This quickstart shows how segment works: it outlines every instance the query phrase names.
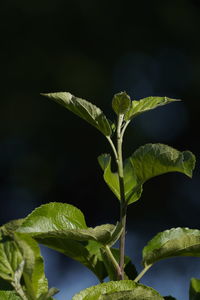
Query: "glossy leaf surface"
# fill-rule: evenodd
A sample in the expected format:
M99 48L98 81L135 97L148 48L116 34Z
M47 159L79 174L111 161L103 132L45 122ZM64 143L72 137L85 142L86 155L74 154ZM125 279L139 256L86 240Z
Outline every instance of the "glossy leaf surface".
M98 226L94 228L88 228L85 222L84 216L80 210L73 206L68 204L58 203L57 202L43 205L36 209L29 215L25 219L18 231L29 234L39 242L72 258L82 263L94 272L100 280L106 276L106 273L104 265L100 256L100 248L104 245L112 245L121 233L121 229L118 223L117 227L113 225L109 224ZM96 253L92 252L95 248ZM97 263L93 263L95 259ZM91 249L91 244L94 247Z
M189 296L189 300L200 300L200 279L194 278L192 278L190 282Z
M121 281L111 281L107 283L103 283L86 289L75 295L72 299L73 300L107 300L111 299L116 300L122 299L133 300L148 300L163 300L163 298L153 289L143 285L132 282L134 281L127 280L123 280ZM125 296L126 294L126 298L122 298L122 296ZM128 293L123 294L123 292L127 292ZM128 294L130 291L129 295ZM112 298L109 297L114 297Z
M104 114L101 109L89 102L83 99L79 98L78 98L67 92L57 92L59 93L55 93L41 94L51 99L60 104L80 117L95 127L99 130L106 136L111 136L112 132L111 126L109 121Z
M136 100L132 101L131 106L131 107L125 116L125 120L130 120L140 114L147 111L157 108L157 107L165 105L170 103L172 102L179 101L181 100L166 98L168 97L147 97L137 101Z
M124 162L124 174L125 196L126 201L130 204L136 201L141 197L143 184L148 180L153 177L170 172L180 172L190 177L192 176L192 172L194 168L195 164L195 158L193 154L189 151L185 151L181 152L173 148L166 145L160 144L147 144L140 147ZM111 171L111 156L108 154L104 154L100 156L99 155L98 160L104 172L104 179L110 188L120 201L120 195L118 174Z
M189 256L200 257L200 231L196 229L180 228L172 228L172 229L161 232L156 235L153 239L148 242L147 246L144 247L143 252L143 262L145 266L152 264L162 259L165 259L170 257L183 256Z
M125 93L127 92L122 92L115 94L112 101L112 107L113 109L117 115L124 114L129 110L131 103L130 97Z

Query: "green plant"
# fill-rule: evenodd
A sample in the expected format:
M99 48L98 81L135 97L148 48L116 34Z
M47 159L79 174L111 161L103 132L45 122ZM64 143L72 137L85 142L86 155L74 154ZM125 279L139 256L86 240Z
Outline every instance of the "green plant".
M58 291L54 288L49 289L38 244L42 244L62 253L67 256L80 262L92 271L100 281L99 285L88 288L75 295L72 300L127 300L151 300L175 299L171 296L163 297L153 289L138 283L147 270L158 261L169 257L186 256L200 256L200 231L196 229L180 228L173 228L157 234L143 249L143 270L138 274L129 257L125 256L125 239L127 208L141 197L144 183L151 178L169 172L180 172L191 177L195 164L195 156L189 151L180 152L167 145L159 144L147 144L138 148L130 157L124 160L122 150L124 133L128 125L137 115L155 108L178 100L161 97L149 97L133 102L124 91L113 96L112 107L117 116L116 124L107 119L103 112L96 106L85 100L77 98L69 93L53 93L44 95L52 99L82 118L95 127L105 136L111 147L118 172L111 171L111 154L99 155L98 160L103 172L104 180L120 202L120 218L116 225L106 224L92 228L87 227L83 213L77 208L69 204L57 203L51 203L40 206L23 219L11 221L0 228L0 299L19 300L51 300ZM200 280L192 278L190 288L190 300L200 299ZM119 240L119 249L112 246ZM103 282L106 277L110 278L110 282ZM112 142L116 135L116 143Z

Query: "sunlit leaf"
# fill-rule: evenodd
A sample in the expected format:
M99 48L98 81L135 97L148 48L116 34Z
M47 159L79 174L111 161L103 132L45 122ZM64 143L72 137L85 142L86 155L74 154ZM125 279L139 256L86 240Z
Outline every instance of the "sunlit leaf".
M29 234L39 242L72 258L79 261L89 268L102 280L102 274L105 274L105 269L99 257L95 257L98 263L94 264L94 254L90 252L90 247L88 247L89 240L97 243L98 252L103 245L112 245L119 237L122 229L120 223L117 226L109 224L98 226L94 228L87 227L84 217L81 211L72 205L55 202L43 205L36 209L29 215L25 218L23 223L17 232L20 232ZM96 265L101 265L101 275L97 272Z
M88 288L73 296L72 300L111 300L109 299L118 300L148 300L163 300L163 299L159 294L158 292L151 288L140 284L135 283L132 281L128 280L125 280L121 281L111 281L107 283L104 283ZM124 296L126 298L121 298Z
M153 177L170 172L180 172L190 177L192 176L192 172L194 168L195 164L195 158L193 154L189 151L185 151L181 152L169 146L161 144L147 144L140 147L132 154L132 156L125 160L124 165L124 176L125 196L125 200L130 204L136 201L141 197L143 184L148 180ZM97 158L104 172L104 179L110 188L120 201L120 196L119 181L117 172L112 172L111 167L111 156L108 154L103 154Z
M200 300L200 279L194 278L192 278L190 282L189 296L189 300Z
M106 136L111 136L112 132L112 129L108 120L100 108L85 100L80 98L78 98L67 92L57 92L59 93L55 93L41 94L51 99L60 104L80 117L95 127L99 130Z
M153 239L148 242L147 246L144 247L143 252L143 265L150 265L162 259L165 259L170 257L183 256L189 256L200 257L200 230L195 229L183 228L172 228L172 229L161 232L156 235Z
M115 94L112 101L112 107L113 109L117 115L124 114L129 110L131 103L130 97L125 93L127 92L122 92Z
M146 144L146 145L139 147L128 160L130 163L138 180L142 183L153 177L166 173L171 172L180 172L192 178L192 172L194 168L195 164L195 158L193 154L189 151L185 151L181 152L169 146L162 144Z
M131 107L128 111L125 116L125 120L130 120L136 116L144 112L157 108L157 107L171 103L172 102L179 101L181 100L166 98L168 97L147 97L137 101L132 101L131 106Z

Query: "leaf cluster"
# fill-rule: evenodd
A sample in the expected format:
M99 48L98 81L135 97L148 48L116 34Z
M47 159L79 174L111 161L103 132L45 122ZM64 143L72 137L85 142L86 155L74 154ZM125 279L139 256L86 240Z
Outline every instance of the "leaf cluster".
M153 300L176 299L170 296L162 296L155 290L139 283L143 275L159 260L181 256L200 256L200 230L185 228L175 228L159 233L149 241L143 250L142 255L144 268L139 274L130 258L123 253L124 249L126 226L126 213L128 206L141 198L144 183L153 177L170 172L180 172L191 178L195 163L195 156L189 151L179 151L167 145L161 144L146 144L133 151L132 155L123 161L122 144L125 131L131 121L140 114L156 108L179 100L172 99L165 97L149 97L138 100L132 100L124 91L113 96L112 107L117 117L117 122L113 122L108 119L100 108L85 100L74 96L68 92L42 94L63 106L83 119L100 131L106 138L111 147L117 167L117 172L112 172L112 154L103 154L98 157L98 161L103 171L103 177L106 183L120 203L120 220L113 224L104 224L93 228L87 226L84 214L77 208L69 204L56 202L43 205L37 208L23 219L12 221L0 227L0 299L19 300L54 300L53 296L59 291L53 287L49 289L44 270L44 263L40 251L39 244L42 244L59 252L81 263L93 272L99 280L100 284L86 289L75 295L71 300ZM191 279L189 294L190 300L200 300L200 279ZM114 248L115 243L120 239L120 248ZM116 133L117 145L112 141ZM103 282L107 276L110 282Z

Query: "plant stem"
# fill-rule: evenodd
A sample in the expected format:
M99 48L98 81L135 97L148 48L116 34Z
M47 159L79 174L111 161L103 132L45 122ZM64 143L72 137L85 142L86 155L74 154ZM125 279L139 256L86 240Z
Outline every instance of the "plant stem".
M127 205L125 202L125 198L124 177L123 166L122 147L123 137L121 132L121 128L123 121L123 115L119 115L118 117L117 136L117 149L118 159L116 160L118 167L119 184L120 190L120 221L122 225L123 230L120 239L120 259L119 263L121 271L121 275L118 280L123 280L124 278L124 265L125 245L126 224L126 217Z
M16 292L21 298L21 299L25 300L29 300L28 299L25 293L24 294L24 290L23 290L21 285L19 284L21 283L12 282L11 284L14 288Z
M114 144L111 138L109 137L111 136L106 136L106 137L110 144L114 154L116 161L118 160L118 155Z
M134 280L134 282L138 282L149 269L152 265L152 264L145 266L144 268L138 275Z
M115 269L117 274L117 277L118 279L121 275L121 269L118 263L112 253L109 246L106 245L105 247L105 251L108 257L112 263Z

